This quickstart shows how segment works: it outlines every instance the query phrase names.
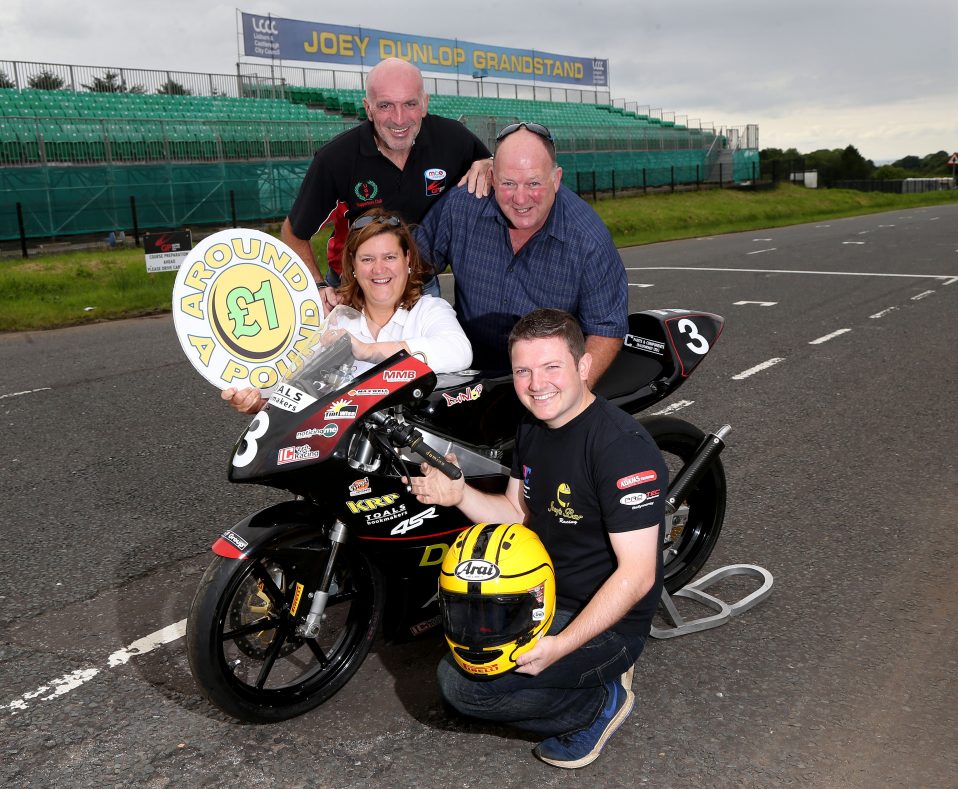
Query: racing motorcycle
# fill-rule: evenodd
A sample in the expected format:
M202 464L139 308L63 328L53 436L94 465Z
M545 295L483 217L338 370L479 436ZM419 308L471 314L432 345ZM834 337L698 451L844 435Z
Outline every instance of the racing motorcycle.
M229 715L249 722L274 722L297 716L322 704L346 684L364 661L380 628L387 643L417 637L439 627L438 570L457 533L471 525L458 509L422 505L401 480L417 473L423 460L454 478L464 475L471 486L494 493L506 490L515 431L523 410L509 376L485 377L475 371L438 375L419 359L402 351L357 376L348 335L323 346L319 345L276 388L235 444L227 475L232 482L267 485L289 491L295 498L258 511L223 532L211 548L215 556L202 578L188 616L186 640L191 671L206 698ZM670 465L663 558L666 589L673 593L690 581L706 561L719 536L725 512L726 480L720 457L728 425L709 435L686 421L668 416L640 417ZM725 319L713 314L672 309L632 313L621 351L595 390L632 415L673 394L718 341ZM454 451L459 466L445 460Z

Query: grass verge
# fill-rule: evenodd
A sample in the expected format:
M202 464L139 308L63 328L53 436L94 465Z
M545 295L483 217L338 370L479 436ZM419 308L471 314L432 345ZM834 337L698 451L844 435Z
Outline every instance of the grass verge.
M812 190L786 185L770 191L711 190L600 200L595 207L620 247L685 238L774 227L891 210L958 202L958 190L914 195L898 195L840 190ZM20 260L0 261L0 331L36 330L169 311L175 272L147 274L142 249L125 249L72 252ZM326 233L313 239L318 259L322 259Z

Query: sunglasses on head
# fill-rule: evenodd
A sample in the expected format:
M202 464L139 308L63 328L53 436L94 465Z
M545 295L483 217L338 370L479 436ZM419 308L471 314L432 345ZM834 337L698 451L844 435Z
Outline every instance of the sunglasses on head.
M550 143L554 145L555 143L554 137L547 127L538 123L532 122L520 122L507 125L498 134L496 138L497 143L519 130L524 128L548 141Z
M401 226L402 222L398 217L389 215L377 215L360 216L350 226L350 231L361 229L373 223L378 223L390 227L397 227Z

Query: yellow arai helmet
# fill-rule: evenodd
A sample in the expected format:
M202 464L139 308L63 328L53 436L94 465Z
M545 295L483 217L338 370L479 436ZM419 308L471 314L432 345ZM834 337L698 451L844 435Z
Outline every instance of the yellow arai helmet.
M455 661L464 671L477 677L494 677L515 668L517 657L530 649L549 628L555 613L555 573L550 557L536 534L522 524L476 524L458 536L443 560L439 583L439 597L444 631Z

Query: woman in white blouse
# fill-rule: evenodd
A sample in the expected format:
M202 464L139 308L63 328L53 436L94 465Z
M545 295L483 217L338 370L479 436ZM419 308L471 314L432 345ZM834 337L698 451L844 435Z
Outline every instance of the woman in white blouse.
M424 267L408 227L395 213L374 210L364 214L353 223L342 254L342 284L337 292L342 304L352 307L361 313L361 318L344 326L352 336L353 355L361 363L356 371L361 372L391 356L401 349L418 356L437 373L452 372L467 368L473 359L471 346L457 320L453 308L443 299L422 294Z
M419 357L437 373L452 372L467 368L473 359L471 346L456 318L453 308L444 299L422 294L424 266L408 227L397 214L374 209L357 218L352 225L342 255L342 283L337 293L342 303L359 311L360 318L341 324L351 336L353 354L357 361L357 372L363 372L402 349ZM222 391L221 396L236 410L248 414L258 412L266 403L259 389L230 387Z

